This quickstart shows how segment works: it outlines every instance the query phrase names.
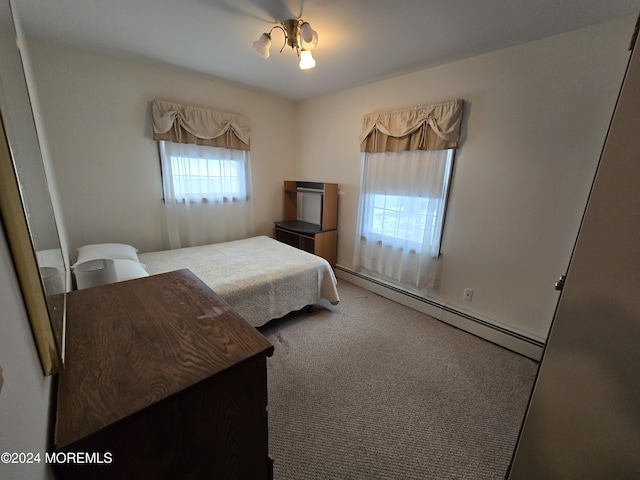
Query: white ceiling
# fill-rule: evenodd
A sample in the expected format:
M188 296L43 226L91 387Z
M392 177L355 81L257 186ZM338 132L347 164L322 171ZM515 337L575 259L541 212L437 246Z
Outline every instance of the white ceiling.
M628 15L637 15L640 10L640 0L116 0L14 0L23 29L27 34L85 49L129 57L242 84L295 100L306 99L495 50L539 39ZM265 60L253 50L252 43L279 20L303 17L319 34L319 43L313 53L318 65L313 70L299 71L295 52L288 47L278 54L283 38L279 30L274 30L271 57Z

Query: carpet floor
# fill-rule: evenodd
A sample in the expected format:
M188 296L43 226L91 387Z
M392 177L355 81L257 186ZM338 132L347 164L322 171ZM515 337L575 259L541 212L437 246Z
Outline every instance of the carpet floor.
M337 306L321 303L310 312L300 311L268 324L260 330L275 346L275 353L268 361L269 431L270 453L274 461L275 480L324 480L503 479L511 459L538 367L535 362L342 280L339 284L340 302Z

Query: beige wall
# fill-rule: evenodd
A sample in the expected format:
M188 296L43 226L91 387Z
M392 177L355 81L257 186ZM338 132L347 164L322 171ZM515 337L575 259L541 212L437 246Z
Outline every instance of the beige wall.
M627 48L636 18L627 18L587 29L413 73L301 103L298 107L298 123L304 126L299 145L299 174L301 178L340 183L338 264L352 268L360 176L359 131L364 113L459 98L466 99L462 144L457 155L442 248L443 260L442 283L430 296L437 301L535 339L545 340L558 298L552 285L566 269L629 54ZM462 301L463 289L474 288L472 303Z
M48 446L49 405L52 388L51 377L44 377L17 278L13 266L11 255L4 236L4 231L0 225L0 375L0 448L0 452L30 452L40 454L41 462L27 465L0 463L0 478L8 480L50 478L50 467L44 463L44 456Z
M272 234L273 221L280 219L282 206L282 179L295 177L295 143L296 135L295 106L293 102L240 87L134 61L89 53L30 38L30 51L46 128L70 244L72 250L83 244L101 242L122 242L132 244L142 251L160 250L165 247L162 242L160 213L162 194L157 144L151 138L150 100L160 98L249 116L251 124L251 157L254 188L254 222L256 234Z

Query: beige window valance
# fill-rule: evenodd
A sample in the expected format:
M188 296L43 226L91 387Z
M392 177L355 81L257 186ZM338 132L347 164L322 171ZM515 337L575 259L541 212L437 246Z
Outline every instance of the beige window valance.
M388 152L410 150L439 150L456 148L459 142L464 102L461 98L436 104L416 107L395 111L369 114L364 116L361 137L361 151L371 153Z
M244 116L224 113L197 107L187 106L155 99L152 103L153 131L153 139L171 141L177 143L188 143L241 150L249 150L250 139L249 134L249 119Z

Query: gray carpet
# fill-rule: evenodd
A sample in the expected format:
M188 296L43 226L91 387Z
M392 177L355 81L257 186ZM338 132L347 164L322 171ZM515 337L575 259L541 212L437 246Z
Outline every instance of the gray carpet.
M319 304L312 313L299 312L268 324L262 331L275 347L275 353L268 361L270 452L274 460L275 480L320 480L503 479L511 458L537 370L537 363L356 286L341 280L339 284L340 305Z

